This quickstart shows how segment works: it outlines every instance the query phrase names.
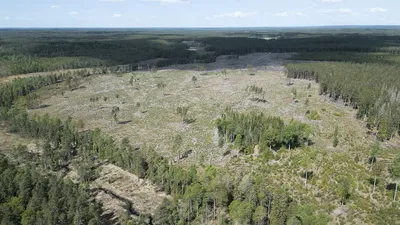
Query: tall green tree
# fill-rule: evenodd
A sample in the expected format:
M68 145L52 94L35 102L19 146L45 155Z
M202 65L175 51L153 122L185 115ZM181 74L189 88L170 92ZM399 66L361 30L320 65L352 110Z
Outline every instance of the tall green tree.
M396 201L396 197L397 193L398 185L400 177L400 155L396 157L390 169L390 170L392 177L392 178L395 183L395 190L394 192L393 201Z

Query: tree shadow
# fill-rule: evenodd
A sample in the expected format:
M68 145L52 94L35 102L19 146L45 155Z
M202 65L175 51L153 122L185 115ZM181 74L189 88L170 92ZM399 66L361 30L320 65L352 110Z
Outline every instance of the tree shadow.
M376 163L377 160L375 156L371 156L373 157L369 157L368 161L370 165L371 164Z
M396 186L396 184L394 183L390 183L386 185L386 190L395 190Z
M44 104L42 105L38 105L40 106L30 108L31 110L40 109L47 108L51 106L52 105Z
M81 86L77 87L70 90L73 91L81 89L85 89L87 87L85 86Z
M268 101L264 99L256 98L250 98L251 101L253 101L261 103L268 103Z
M313 140L308 140L307 142L307 146L311 146L315 145L315 142L311 141Z
M231 150L227 150L227 151L223 153L223 156L228 156L231 152Z
M311 179L313 175L313 171L307 171L302 173L302 178L304 178Z
M188 119L184 119L183 123L184 121L184 123L189 124L196 122L196 119L190 118Z
M118 224L118 219L117 215L113 212L109 212L107 213L103 213L101 216L101 218L105 220L105 221L109 221L112 224Z
M127 124L132 122L132 120L128 120L124 121L119 121L118 124L123 124L121 125Z
M375 182L375 185L377 185L381 182L380 181L377 177L376 182L374 178L369 178L368 181L372 186Z
M185 151L181 156L179 159L182 160L180 159L184 159L187 158L191 153L192 155L193 150L190 149L190 150Z

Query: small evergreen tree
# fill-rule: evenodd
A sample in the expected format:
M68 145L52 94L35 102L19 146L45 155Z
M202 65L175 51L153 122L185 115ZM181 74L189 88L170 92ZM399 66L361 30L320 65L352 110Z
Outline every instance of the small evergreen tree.
M334 133L333 147L337 147L339 143L338 134L338 128L336 125Z

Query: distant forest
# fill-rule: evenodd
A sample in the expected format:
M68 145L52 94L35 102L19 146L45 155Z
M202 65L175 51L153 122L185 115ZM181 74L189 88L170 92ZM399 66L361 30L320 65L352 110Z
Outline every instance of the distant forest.
M61 30L1 30L0 35L0 76L67 69L95 67L105 67L129 64L131 69L135 70L139 68L160 67L176 64L199 63L205 63L214 62L219 55L240 55L257 52L294 52L301 53L294 59L305 60L316 60L370 62L376 59L383 63L397 61L398 57L390 56L400 54L400 36L391 35L393 31L386 34L380 34L372 33L360 34L337 31L333 36L325 33L309 33L289 31L251 32L246 33L238 32L206 31L169 33L170 30L159 31L127 30ZM204 54L189 50L190 46L184 41L195 41L206 50ZM365 53L377 53L391 54L378 57L371 56ZM145 60L156 60L150 63Z

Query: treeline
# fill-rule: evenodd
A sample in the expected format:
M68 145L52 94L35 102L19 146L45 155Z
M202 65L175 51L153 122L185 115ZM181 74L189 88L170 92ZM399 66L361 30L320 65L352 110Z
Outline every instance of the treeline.
M212 37L199 39L201 42L207 45L205 51L213 51L216 55L233 54L241 55L258 52L376 52L385 49L389 52L393 52L396 48L393 48L392 44L400 41L400 37L394 36L377 36L369 35L350 34L346 35L338 35L322 36L298 38L283 38L267 40L257 38L235 37Z
M365 63L374 63L392 65L396 64L400 64L400 55L396 55L392 54L379 52L375 53L367 53L345 52L317 52L319 53L313 52L314 53L308 52L302 52L304 53L297 54L293 56L294 61L295 60L320 61L333 61L342 62Z
M374 64L360 64L332 62L320 62L316 63L292 64L287 65L287 76L291 78L300 79L313 79L320 84L320 94L327 94L335 100L341 99L347 104L358 110L357 116L362 119L365 115L368 119L368 125L371 129L375 127L379 130L376 137L380 140L386 140L391 138L400 128L400 86L399 71L400 67L396 65Z
M61 57L49 58L37 57L26 55L8 55L10 56L3 57L0 61L4 65L5 71L1 72L0 76L15 74L20 74L51 71L69 69L100 67L101 66L109 66L110 64L105 61L93 58L85 57Z
M0 154L0 224L11 225L20 225L46 224L75 225L86 224L90 225L109 224L110 221L107 221L101 217L102 211L101 206L97 203L90 201L90 197L87 192L79 189L76 185L71 182L67 182L60 178L50 175L43 175L38 173L33 166L27 165L20 167L16 167Z
M0 76L37 72L42 72L63 69L71 69L93 67L105 67L118 65L131 64L136 69L140 62L151 59L163 59L155 65L159 67L175 64L210 62L215 62L215 56L210 55L200 55L193 51L189 51L187 45L180 43L180 39L171 41L167 44L161 42L157 42L154 38L130 39L90 40L79 40L73 41L48 39L32 40L28 39L13 41L15 40L4 41L0 50ZM24 46L14 46L17 44Z
M265 116L263 113L253 112L247 114L237 112L231 109L227 109L217 121L216 123L218 131L220 145L227 143L234 143L235 147L242 149L247 149L246 153L252 153L255 145L259 145L261 150L266 150L275 147L287 146L289 149L295 147L303 146L308 140L309 136L311 133L311 128L306 124L293 120L289 123L285 125L283 120L277 117Z

